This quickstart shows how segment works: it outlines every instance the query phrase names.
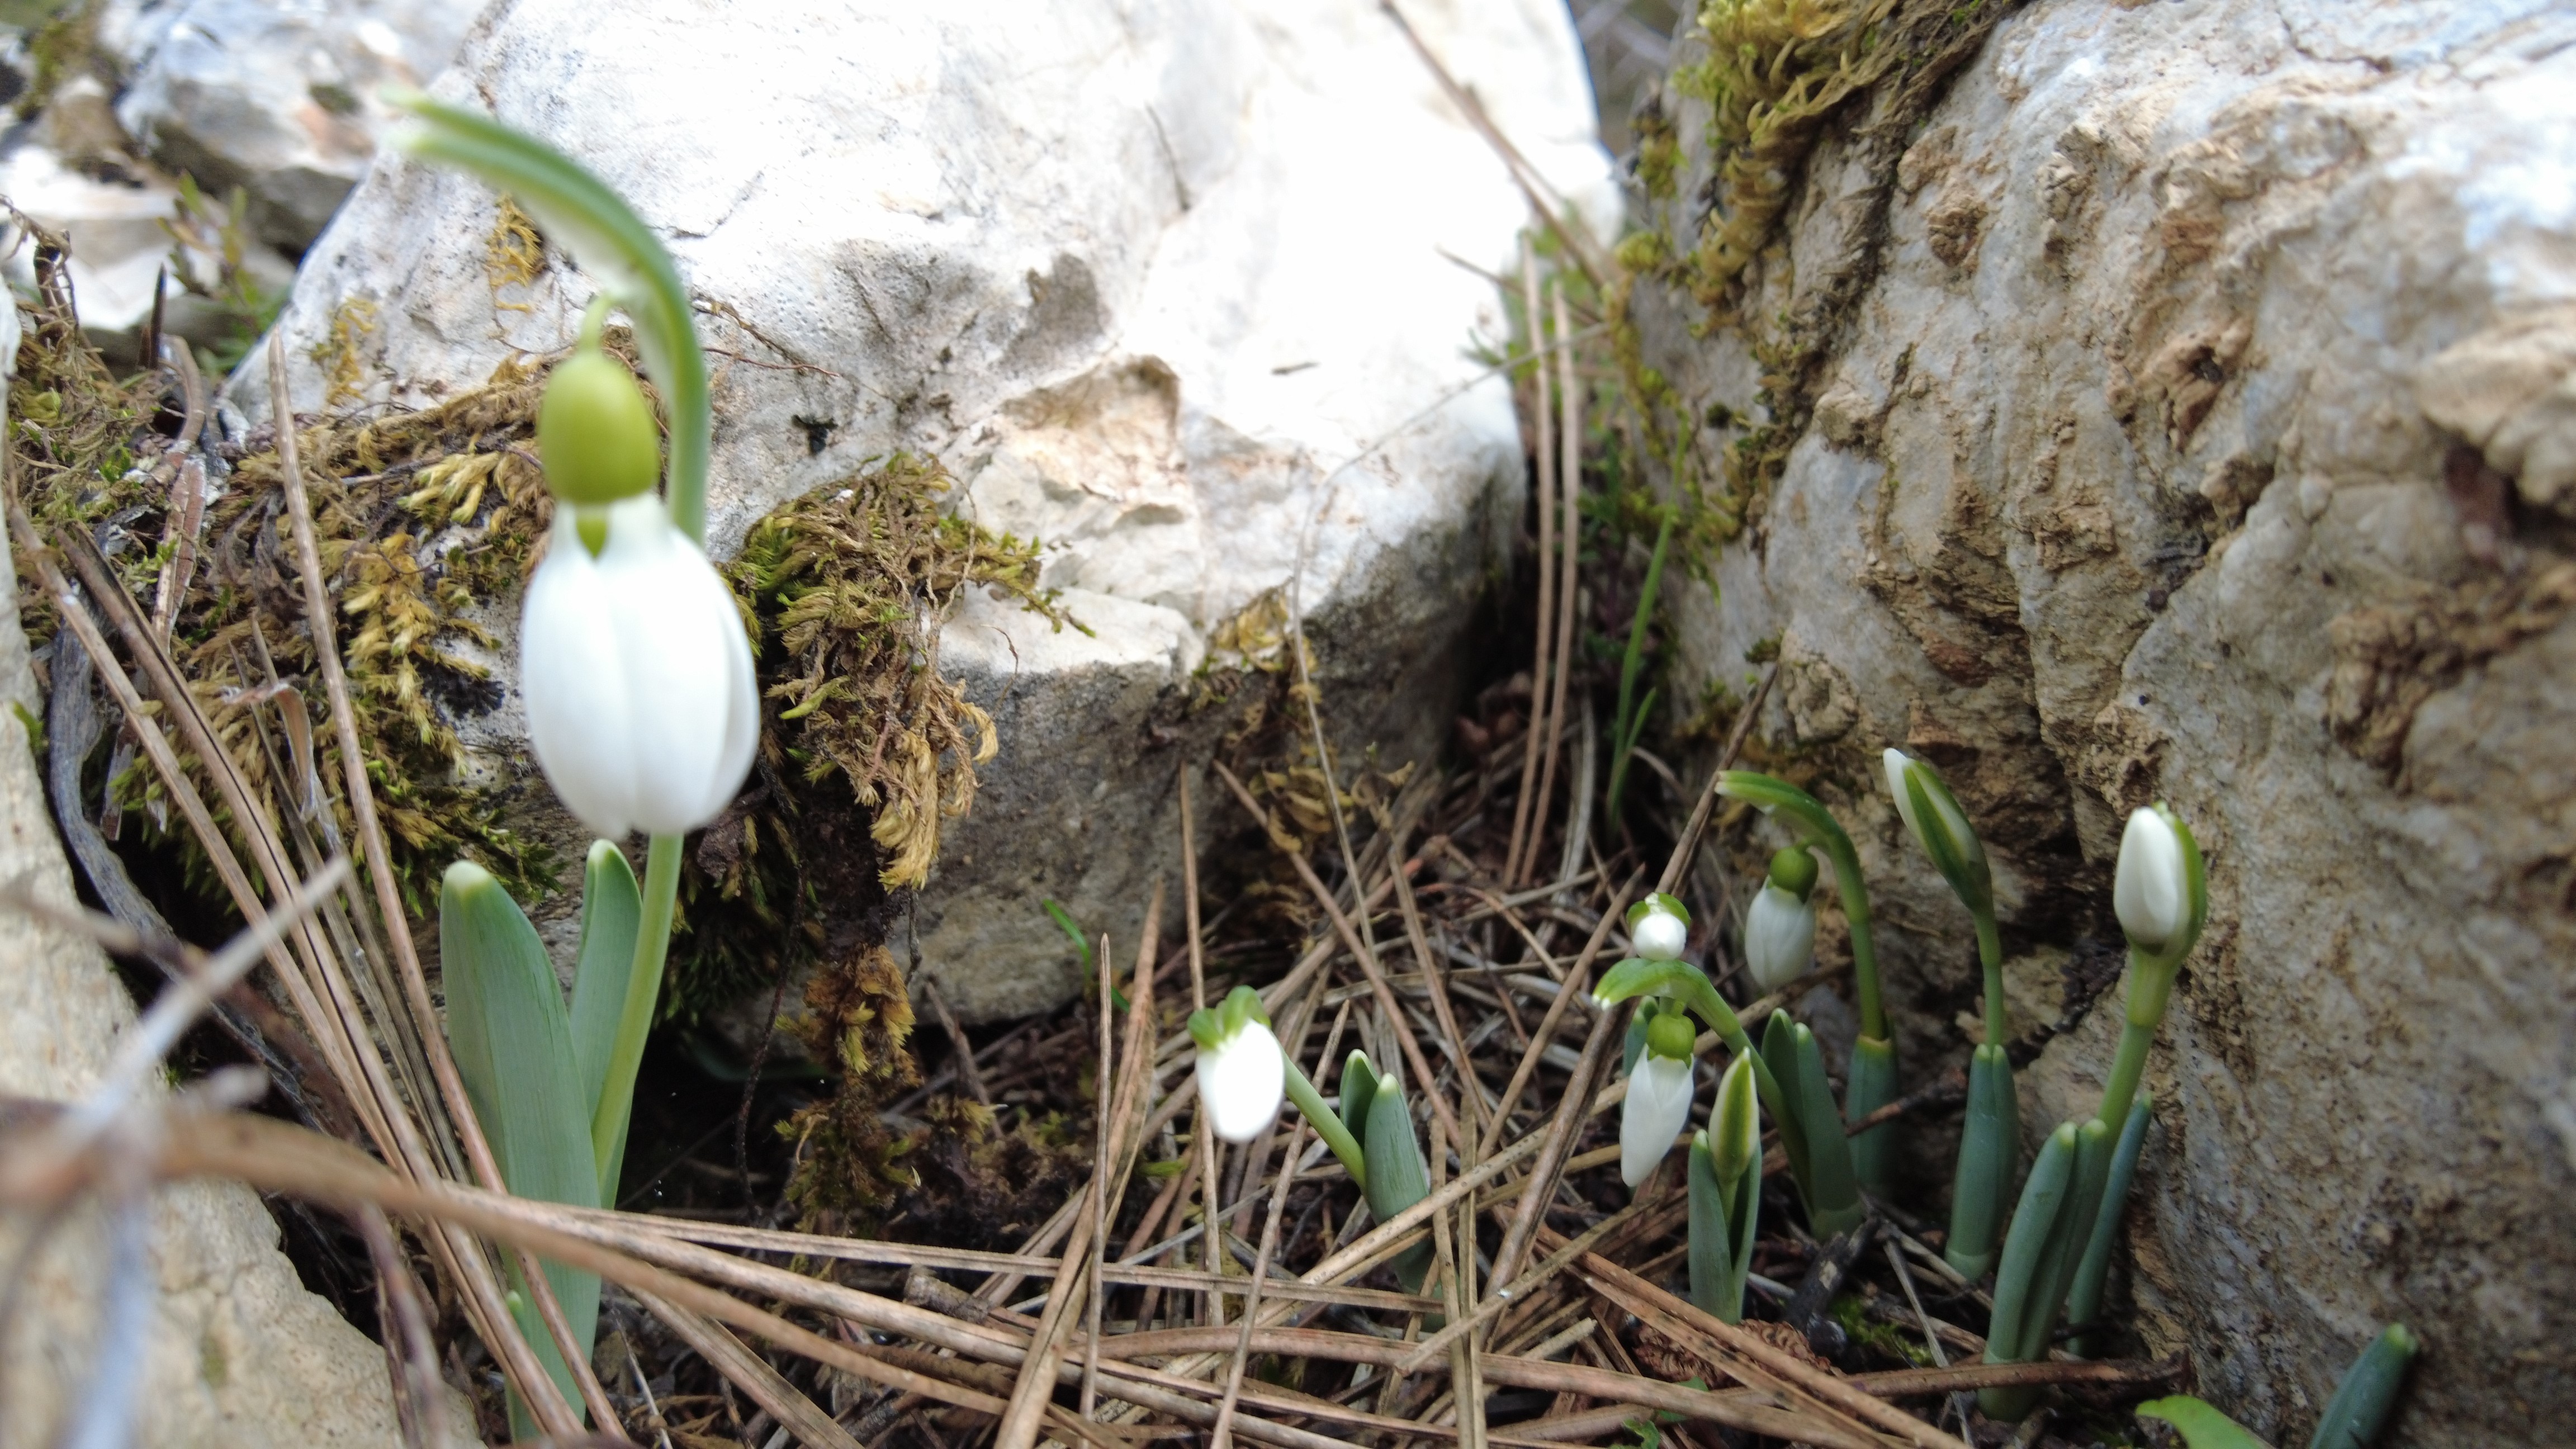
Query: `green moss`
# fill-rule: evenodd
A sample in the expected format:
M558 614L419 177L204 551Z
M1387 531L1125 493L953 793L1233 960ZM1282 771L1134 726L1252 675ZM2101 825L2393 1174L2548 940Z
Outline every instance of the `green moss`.
M1890 1358L1918 1367L1929 1367L1935 1362L1919 1336L1906 1333L1872 1316L1858 1295L1845 1294L1835 1299L1828 1310L1834 1321L1842 1327L1852 1343L1865 1345Z
M952 480L932 461L899 453L794 501L755 524L725 572L750 629L765 707L754 782L737 807L708 827L684 870L669 1010L688 1020L844 951L832 924L886 912L891 893L919 885L936 855L940 830L973 804L977 771L1000 747L991 722L938 668L935 623L965 588L996 589L1061 626L1068 622L1038 586L1037 544L983 530L941 509Z

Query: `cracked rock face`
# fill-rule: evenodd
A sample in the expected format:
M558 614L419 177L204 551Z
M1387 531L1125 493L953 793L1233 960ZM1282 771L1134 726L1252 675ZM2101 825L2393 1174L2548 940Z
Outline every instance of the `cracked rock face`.
M1966 1050L1954 1020L1977 991L1968 920L1900 830L1876 780L1875 752L1900 744L1942 767L1993 850L2007 940L2055 1016L2044 962L2101 958L2121 818L2159 797L2190 819L2211 859L2214 918L2182 981L2148 1076L2160 1106L2129 1227L2145 1346L2194 1352L2204 1391L2275 1442L2302 1442L2343 1367L2384 1321L2408 1321L2428 1346L2392 1444L2556 1444L2576 1406L2576 975L2576 403L2575 17L2553 4L2044 0L2009 14L1926 114L1893 117L1864 96L1830 127L1740 316L1776 320L1829 296L1815 368L1766 401L1805 430L1746 531L1714 560L1725 606L1697 590L1680 607L1685 674L1743 692L1752 645L1776 637L1783 671L1761 728L1824 763L1824 792L1862 841L1909 1072L1928 1072ZM1694 408L1754 409L1765 323L1690 335L1690 300L1650 285L1638 293L1647 354ZM2115 987L2024 1078L2029 1130L2093 1107L2117 1031ZM1685 173L1657 223L1687 245L1708 157L1705 109L1677 106Z
M1456 644L1503 553L1520 498L1522 452L1506 389L1467 349L1504 329L1493 285L1453 259L1501 270L1527 214L1520 192L1376 5L1350 0L1289 4L766 4L755 22L716 0L515 0L487 13L438 90L539 134L600 172L664 236L695 293L717 371L709 546L723 558L762 514L898 448L938 455L961 483L952 505L994 529L1047 541L1045 573L1087 635L969 596L943 632L939 660L999 722L1002 752L918 902L923 967L969 1021L1039 1010L1073 994L1076 972L1038 899L1054 897L1086 923L1133 920L1156 873L1177 876L1177 771L1206 753L1183 708L1222 628L1298 584L1335 728L1390 762L1430 755L1454 690ZM301 408L330 392L306 350L364 309L358 396L414 404L483 381L500 361L567 345L590 287L557 260L531 282L501 281L486 263L497 203L477 182L381 157L308 258L284 322ZM1598 218L1614 212L1577 41L1558 5L1409 5L1412 21L1555 187ZM261 417L263 380L245 376L233 390Z

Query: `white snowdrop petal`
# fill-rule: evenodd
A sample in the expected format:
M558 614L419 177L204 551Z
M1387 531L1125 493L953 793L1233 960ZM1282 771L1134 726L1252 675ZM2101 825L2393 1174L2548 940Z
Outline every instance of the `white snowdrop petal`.
M1201 1097L1208 1112L1212 1130L1222 1139L1239 1144L1250 1141L1272 1122L1284 1097L1285 1069L1278 1041L1269 1028L1253 1021L1214 1048L1199 1051L1194 1069Z
M530 581L523 604L520 644L520 676L532 753L563 803L589 829L609 839L623 838L635 824L634 747L613 610L605 580L573 530L570 508L562 508L545 558Z
M1777 886L1766 884L1757 894L1746 914L1744 949L1746 969L1764 991L1775 989L1804 972L1811 958L1815 924L1815 907Z
M1631 1074L1621 1122L1621 1169L1623 1181L1632 1190L1642 1183L1666 1155L1688 1120L1693 1096L1692 1063L1648 1054L1641 1057Z
M1667 911L1658 908L1649 910L1637 923L1632 938L1638 956L1648 960L1672 960L1679 958L1687 943L1687 926L1679 917Z
M2182 848L2170 824L2151 807L2134 810L2125 827L2115 877L2114 906L2125 933L2144 950L2158 950L2174 939L2185 925L2189 888Z
M1882 762L1885 775L1895 803L1907 828L1919 841L1921 837L1921 826L1916 817L1906 779L1906 772L1911 763L1910 757L1900 750L1890 747L1883 751Z

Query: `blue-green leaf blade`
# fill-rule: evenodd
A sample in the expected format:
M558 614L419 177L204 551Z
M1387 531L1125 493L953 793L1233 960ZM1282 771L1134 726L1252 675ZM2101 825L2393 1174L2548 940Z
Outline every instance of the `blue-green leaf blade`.
M581 1087L585 1121L595 1116L628 989L642 913L641 891L631 866L612 842L593 841L585 865L580 938L570 1014L571 1039Z

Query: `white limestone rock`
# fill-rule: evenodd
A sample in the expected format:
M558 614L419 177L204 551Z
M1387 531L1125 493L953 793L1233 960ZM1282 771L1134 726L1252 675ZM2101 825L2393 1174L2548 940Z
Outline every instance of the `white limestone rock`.
M2567 530L2569 381L2576 338L2576 14L2540 0L2468 0L2441 6L2325 0L2045 0L2009 14L1936 106L1890 130L1882 93L1830 128L1741 315L1773 320L1843 286L1854 290L1810 387L1815 416L1748 532L1713 560L1724 601L1686 590L1679 629L1688 677L1743 688L1752 644L1777 637L1785 673L1763 729L1812 750L1865 853L1908 1070L1919 1075L1966 1050L1952 1020L1975 991L1968 920L1896 826L1870 758L1896 743L1943 767L1992 849L2008 939L2038 955L2117 939L2108 897L2122 814L2162 797L2192 823L2211 861L2214 919L2178 990L2148 1077L2161 1103L2131 1230L2148 1348L2191 1347L2204 1391L2275 1443L2303 1442L2338 1374L2384 1321L2409 1322L2428 1346L2390 1445L2556 1444L2576 1407L2564 1346L2576 1329L2576 876L2576 546ZM1759 372L1741 326L1692 338L1687 297L1643 288L1646 353L1694 408L1752 409ZM2095 1104L2118 1024L2116 986L2025 1077L2023 1121L2036 1133ZM1704 109L1677 107L1685 169L1657 224L1686 244L1708 162Z
M250 194L252 223L262 239L295 255L316 237L367 166L389 114L379 95L389 85L421 86L445 67L485 0L108 0L97 18L97 45L126 77L115 103L115 118L144 151L171 173L190 172L214 195L239 184Z
M1176 750L1157 748L1157 711L1176 716L1213 631L1298 570L1336 728L1400 761L1432 752L1453 692L1452 646L1495 570L1521 497L1521 448L1506 389L1469 350L1505 331L1489 270L1508 266L1527 208L1501 162L1451 105L1377 4L1351 0L1245 7L1208 0L1126 5L999 0L949 6L781 0L753 12L712 0L519 0L494 7L436 90L542 135L597 170L667 239L693 291L717 371L709 544L725 557L759 516L896 448L938 455L963 483L953 505L995 529L1047 540L1046 573L1091 637L971 600L940 657L1000 719L1002 751L919 903L924 965L970 1021L1038 1009L1071 995L1076 976L1038 898L1051 895L1087 922L1133 919L1156 871L1177 875ZM370 399L416 404L570 341L589 286L558 260L531 285L495 282L485 263L496 200L478 182L381 157L308 259L284 322L300 408L326 397L307 350L346 306L376 309L362 351ZM1562 8L1545 0L1423 0L1408 15L1555 187L1597 220L1616 213L1576 41ZM263 378L233 384L249 415L264 417ZM509 702L489 731L507 749Z

